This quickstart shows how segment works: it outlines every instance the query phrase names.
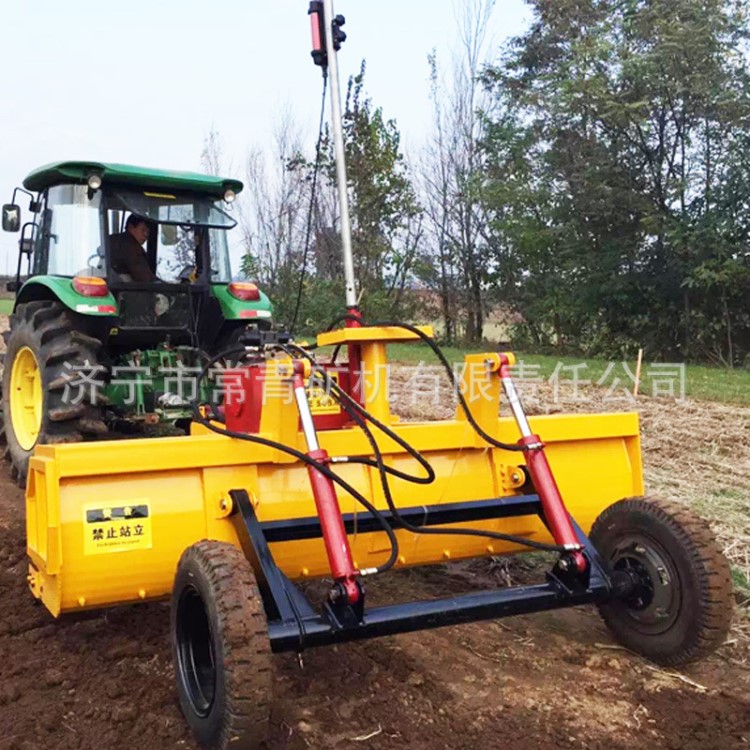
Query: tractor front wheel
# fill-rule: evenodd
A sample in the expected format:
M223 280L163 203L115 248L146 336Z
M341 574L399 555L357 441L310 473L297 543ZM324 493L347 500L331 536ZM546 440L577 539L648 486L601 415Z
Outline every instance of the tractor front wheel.
M663 665L675 666L699 660L713 651L724 642L730 627L733 608L733 592L729 565L706 523L679 504L642 498L632 498L619 501L602 512L594 524L590 536L592 542L603 558L621 594L599 608L606 624L620 642L629 649Z
M255 750L266 738L269 724L272 683L271 654L265 613L252 569L242 552L230 544L211 541L201 541L188 548L183 554L178 565L171 602L171 632L176 685L182 711L201 745L210 750Z
M11 461L11 475L21 487L25 486L29 459L37 443L56 443L75 442L107 432L100 403L103 399L96 382L103 381L103 369L98 358L101 342L78 329L75 315L58 302L44 300L19 304L10 319L10 329L4 333L6 348L2 381L2 435L4 456ZM85 379L83 387L75 388L75 379Z

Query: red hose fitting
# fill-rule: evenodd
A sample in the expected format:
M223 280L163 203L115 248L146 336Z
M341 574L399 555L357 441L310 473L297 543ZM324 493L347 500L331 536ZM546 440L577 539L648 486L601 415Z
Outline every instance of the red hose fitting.
M348 361L348 369L350 374L351 394L352 398L360 404L364 405L364 381L365 374L362 370L362 359L361 344L357 342L347 343ZM355 306L347 309L347 317L345 323L345 328L359 328L364 327L359 309Z
M362 327L363 324L361 314L359 308L355 306L347 309L346 328L357 328Z

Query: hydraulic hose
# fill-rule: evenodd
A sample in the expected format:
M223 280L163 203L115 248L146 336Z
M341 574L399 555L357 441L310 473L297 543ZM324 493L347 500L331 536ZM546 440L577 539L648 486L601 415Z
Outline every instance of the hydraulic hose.
M197 400L193 403L194 418L197 422L216 434L269 447L291 456L304 463L311 466L333 481L353 497L369 512L376 518L388 537L391 545L391 550L388 560L376 568L376 573L384 572L393 567L398 559L399 550L398 541L391 526L379 510L358 491L326 465L313 459L302 452L278 442L256 435L238 432L217 426L203 416L200 411L200 407ZM222 359L239 352L245 352L245 348L237 346L215 355L205 366L198 377L196 387L197 391L213 365Z
M294 344L283 347L290 355L292 349L303 355L312 363L315 370L325 378L326 383L345 411L362 430L371 446L375 459L346 457L347 462L357 462L372 466L378 469L381 484L387 504L395 520L406 530L416 534L466 536L494 539L545 551L563 553L567 551L564 546L539 542L522 537L503 533L470 529L432 529L413 525L401 516L393 500L387 475L391 474L410 482L421 484L431 484L435 478L434 469L419 452L373 416L341 389L313 357ZM428 472L428 477L424 478L406 474L390 467L384 462L381 450L366 421L371 422L406 449Z
M295 352L308 360L316 373L323 377L327 387L348 414L350 409L357 411L361 416L372 423L416 460L425 471L426 477L410 475L388 467L388 473L416 484L431 484L435 478L434 470L430 463L410 444L387 425L380 421L371 414L339 386L320 365L317 360L300 346L290 343L281 347L289 356L293 356ZM347 461L351 463L360 463L373 466L372 460L364 457L347 457Z
M349 313L340 316L332 321L327 330L331 330L337 323L353 320L365 326L392 327L399 328L411 332L427 344L442 364L447 374L461 407L471 426L480 437L494 447L513 452L526 452L534 449L527 446L506 443L497 440L486 433L476 421L457 382L452 367L440 348L433 339L418 328L406 323L395 321L378 321L374 323L368 323L360 316Z

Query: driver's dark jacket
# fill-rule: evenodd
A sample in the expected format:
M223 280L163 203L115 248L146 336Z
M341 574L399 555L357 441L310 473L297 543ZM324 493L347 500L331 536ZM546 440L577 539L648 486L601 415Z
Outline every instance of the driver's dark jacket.
M153 282L156 278L149 265L145 250L128 231L110 236L110 263L112 270L119 274L129 274L134 282Z

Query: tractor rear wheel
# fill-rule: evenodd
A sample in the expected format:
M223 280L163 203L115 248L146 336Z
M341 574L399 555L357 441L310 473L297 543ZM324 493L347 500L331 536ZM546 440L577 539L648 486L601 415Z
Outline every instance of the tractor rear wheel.
M11 475L21 487L25 486L29 460L35 446L40 443L60 443L75 442L108 432L103 417L101 392L92 383L82 388L71 387L76 379L88 376L103 382L103 368L97 358L102 345L100 341L77 329L75 315L59 302L44 300L19 304L10 319L10 329L3 334L6 345L2 383L2 452L11 464Z
M228 543L202 541L187 548L179 562L171 601L171 633L176 685L182 711L201 745L210 750L255 750L267 738L272 686L271 654L265 613L251 566L240 550Z
M607 564L611 573L627 583L626 594L599 607L603 619L618 640L629 649L663 665L675 666L698 660L711 653L723 643L729 631L733 608L733 592L729 565L706 523L680 504L643 498L632 498L619 501L603 511L592 527L590 539Z
M271 331L271 323L267 321L258 321L250 325L246 322L229 324L226 324L225 329L222 333L216 340L212 348L213 354L217 355L230 350L235 350L227 360L237 362L241 355L240 344L241 337L254 328L260 331Z

